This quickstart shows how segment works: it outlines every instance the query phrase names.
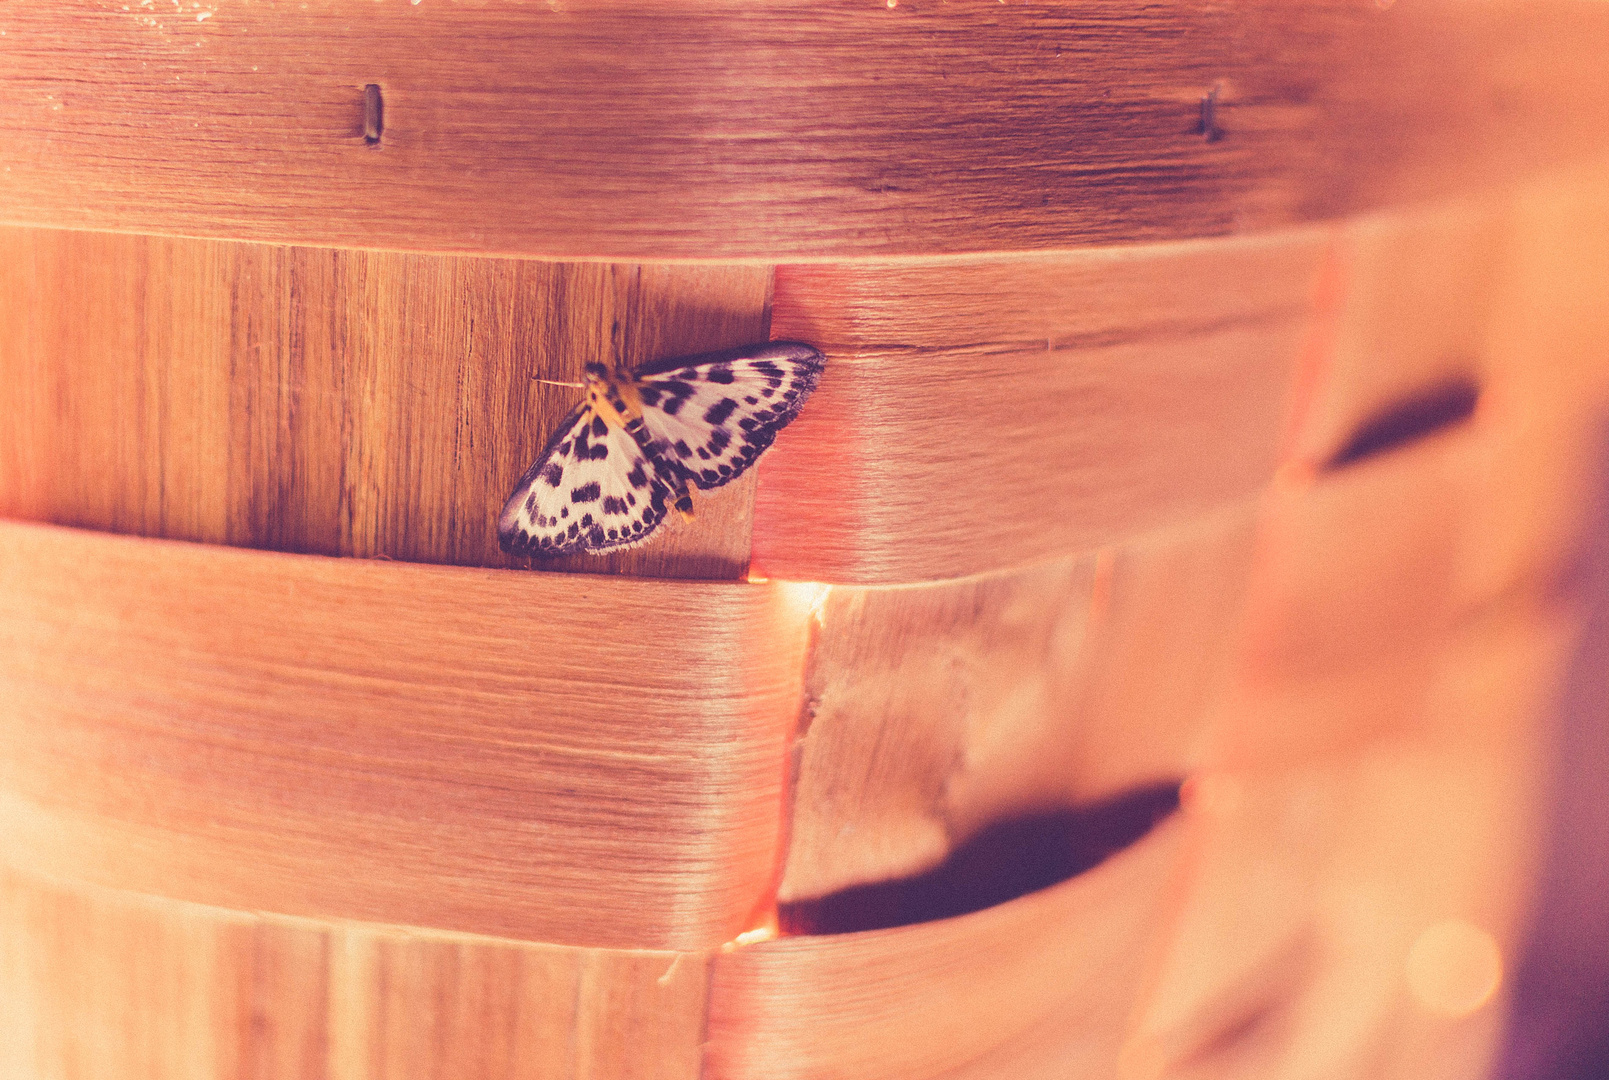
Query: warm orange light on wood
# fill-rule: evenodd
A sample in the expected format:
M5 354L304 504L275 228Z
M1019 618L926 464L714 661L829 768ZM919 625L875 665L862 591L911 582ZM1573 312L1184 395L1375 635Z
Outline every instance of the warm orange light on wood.
M969 5L887 0L371 4L215 1L193 11L107 0L12 0L0 15L0 1067L3 1080L524 1080L1061 1080L1088 1077L1481 1076L1503 1019L1503 967L1523 933L1541 824L1548 704L1571 644L1590 444L1609 409L1609 5L1568 0L1138 6L1110 0ZM636 551L531 564L497 550L496 511L578 394L581 365L697 352L771 337L804 338L828 354L820 390L756 468ZM1051 817L1065 827L1014 847L1012 828Z

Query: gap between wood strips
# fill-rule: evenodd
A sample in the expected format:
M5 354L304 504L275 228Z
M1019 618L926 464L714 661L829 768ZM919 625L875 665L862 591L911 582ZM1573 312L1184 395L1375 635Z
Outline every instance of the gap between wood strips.
M955 849L945 862L922 875L852 887L820 898L780 905L777 914L783 935L827 935L888 928L955 917L988 908L1052 886L1091 869L1140 840L1178 808L1180 783L1171 781L1138 788L1091 806L1048 811L997 822Z
M1428 437L1445 428L1461 424L1473 415L1480 396L1480 386L1470 377L1457 377L1425 387L1386 406L1360 424L1350 438L1326 465L1326 470L1337 470L1357 463L1367 458L1399 449Z
M379 144L383 134L384 120L383 100L380 85L370 83L364 86L364 140L367 145L372 146Z

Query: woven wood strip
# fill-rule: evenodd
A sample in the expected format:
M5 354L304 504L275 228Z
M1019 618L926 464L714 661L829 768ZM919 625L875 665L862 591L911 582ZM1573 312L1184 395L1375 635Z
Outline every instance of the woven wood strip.
M117 1080L432 1080L444 1077L573 1080L602 1077L696 1080L699 1075L708 957L703 954L548 945L402 926L310 919L232 910L54 880L0 866L0 1007L7 1019L6 1038L0 1038L0 1074L20 1080L81 1075Z
M731 939L769 907L778 852L785 744L797 716L807 613L784 587L686 583L422 566L254 552L0 522L0 692L6 735L0 754L0 849L8 863L65 878L248 910L387 921L572 944L695 949Z
M1285 418L1290 379L1312 330L1314 292L1329 240L1320 230L1294 230L1257 238L1054 255L778 267L772 318L773 334L818 342L832 359L813 400L764 461L754 515L753 564L757 572L787 579L872 584L955 578L1086 551L1237 500L1268 482Z
M617 353L630 362L763 338L771 274L765 267L577 264L361 252L0 227L0 405L13 420L0 431L0 514L140 534L280 549L477 565L524 565L498 552L492 526L503 499L579 392L531 380L576 378L584 361ZM820 390L753 473L697 502L695 522L671 521L649 545L620 554L574 557L541 567L693 577L740 577L753 551L756 573L793 580L892 584L994 571L1079 552L1236 500L1268 481L1286 407L1287 381L1309 331L1313 286L1327 241L1314 230L1258 238L1157 246L1129 252L782 268L773 332L821 343L830 357Z
M971 915L915 926L856 934L782 939L717 954L711 968L706 1076L714 1080L756 1077L785 1080L865 1076L901 1080L941 1076L1038 1078L1114 1075L1127 1012L1134 1004L1144 972L1146 942L1161 915L1167 881L1180 855L1178 827L1166 822L1131 848L1090 872L1060 885Z
M480 566L530 565L499 551L494 524L504 499L582 392L533 380L578 380L587 361L631 363L764 340L771 273L766 267L577 264L322 249L0 227L0 450L0 515L139 534L282 550ZM694 523L672 515L651 546L605 555L542 560L542 568L678 577L740 578L748 563L753 474L699 501Z
M1609 10L1581 0L1443 0L1389 5L1340 0L1137 8L1124 0L1077 3L943 4L930 0L655 3L567 0L561 4L383 3L354 16L343 0L291 3L214 0L180 7L113 0L7 3L0 56L0 216L7 222L341 246L596 258L761 259L1014 250L1211 235L1329 217L1436 196L1568 158L1609 138L1609 72L1601 62Z

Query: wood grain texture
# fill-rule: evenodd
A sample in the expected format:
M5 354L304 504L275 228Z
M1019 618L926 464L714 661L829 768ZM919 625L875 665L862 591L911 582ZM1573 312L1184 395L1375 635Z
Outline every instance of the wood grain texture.
M774 332L819 343L831 357L820 390L753 475L699 503L699 518L630 553L543 563L553 568L701 577L741 577L752 554L759 575L848 583L894 583L966 576L1090 550L1232 502L1268 483L1282 438L1292 459L1321 464L1370 413L1412 390L1453 375L1484 378L1486 323L1516 230L1512 195L1377 216L1332 229L1116 251L904 263L795 265L779 269ZM2 229L0 399L14 419L0 437L0 512L18 517L247 546L507 566L491 531L497 508L570 402L571 391L532 384L531 373L573 378L585 357L618 353L631 361L763 336L768 275L762 267L602 266L333 251ZM1345 263L1344 302L1325 295ZM1336 349L1321 380L1313 350Z
M708 957L697 953L591 949L539 944L410 927L316 920L223 909L52 880L6 867L0 874L0 1071L15 1080L431 1080L448 1077L524 1080L698 1080Z
M1226 513L1084 556L962 581L898 588L837 586L825 595L807 667L787 857L778 901L808 900L845 888L928 872L980 831L1001 821L1092 804L1147 785L1180 779L1192 769L1236 635L1252 535L1249 503Z
M807 613L784 588L520 573L262 553L3 522L0 526L0 698L8 736L0 753L0 853L10 864L63 878L250 910L404 923L570 944L692 949L720 943L751 927L770 901L778 857L785 748L797 715Z
M897 589L836 585L826 594L806 682L808 727L802 733L783 901L930 870L981 827L1035 808L1069 806L1212 763L1261 763L1374 753L1380 739L1434 722L1464 726L1466 713L1428 699L1461 686L1490 700L1479 711L1493 724L1534 715L1547 675L1515 670L1506 658L1529 642L1557 644L1556 626L1528 615L1554 604L1581 532L1588 457L1609 378L1602 360L1605 320L1588 307L1592 281L1608 281L1598 248L1574 244L1574 274L1540 253L1533 235L1601 219L1608 201L1594 175L1501 198L1371 217L1336 227L1320 264L1282 451L1287 462L1269 488L1221 513L1076 557L1006 573ZM1481 393L1472 417L1336 469L1325 464L1381 411L1449 379L1471 379ZM1485 647L1492 619L1522 620L1508 642ZM1451 657L1475 647L1449 683Z
M818 343L831 359L814 398L763 463L755 510L753 561L758 572L781 578L869 584L931 580L987 572L1080 552L1221 506L1263 486L1271 476L1285 412L1287 387L1309 329L1312 290L1327 246L1321 231L1293 231L1260 238L1054 255L917 262L779 266L773 306L773 332Z
M1017 287L1040 309L1151 287L1185 311L1230 255L1256 265L1221 288L1298 296L1281 391L1257 409L1257 467L1196 505L1171 487L1176 523L1152 535L1137 503L1103 536L1061 551L1010 571L918 586L676 583L321 559L92 535L19 523L0 526L0 861L6 862L0 977L29 1026L0 1024L0 1056L68 1076L204 1074L222 1061L244 1075L418 1077L530 1068L539 1075L1022 1077L1113 1074L1132 1017L1142 1033L1122 1064L1191 1080L1242 1073L1428 1077L1473 1075L1496 1010L1457 1026L1416 1014L1401 992L1402 953L1429 921L1471 917L1507 941L1522 896L1536 773L1532 721L1554 682L1550 658L1571 629L1554 604L1576 533L1582 438L1607 399L1603 174L1470 209L1420 210L1267 241L1303 245L1281 281L1251 240L1147 249L1133 260L1201 258L1188 272L1127 267L1119 254L957 260L951 286L930 266L819 267L797 272L900 283L959 311L931 356L976 360L957 329ZM897 775L901 812L925 813L965 725L981 769L944 792L978 822L1053 793L1067 798L1194 762L1201 702L1214 703L1214 749L1245 784L1195 783L1194 820L1165 826L1093 872L974 915L896 930L768 942L689 962L765 918L778 866L784 779L812 601L823 598L817 648L839 708L810 729L844 783ZM187 394L141 375L109 400L175 435L74 445L111 406L71 411L51 439L1 457L47 479L50 453L83 454L115 475L121 446L170 448L178 462L207 462L211 446L163 406ZM1337 470L1323 466L1379 408L1449 374L1476 379L1483 394L1469 421ZM620 950L462 940L441 926ZM1072 750L1046 715L1088 717L1090 742ZM884 804L828 784L848 820ZM831 407L841 451L857 418L846 395ZM263 460L326 467L252 435ZM979 687L966 719L935 688ZM1198 463L1179 455L1146 464L1162 480ZM889 385L915 394L928 370L912 365ZM958 660L953 682L933 677L939 650ZM320 916L320 923L241 913L246 908ZM1031 405L1030 383L987 372ZM143 505L165 506L166 481L146 486ZM1261 488L1255 533L1238 513ZM1222 411L1193 419L1209 435L1232 414ZM885 327L923 326L890 306ZM868 732L880 712L910 726ZM129 891L211 900L228 911ZM352 917L434 928L351 926Z
M686 267L540 263L0 228L0 413L0 515L114 531L281 550L487 566L531 565L498 550L494 524L505 498L582 391L534 383L533 377L576 381L588 360L642 361L765 339L770 274L764 267ZM542 561L542 568L709 578L741 578L747 564L753 477L698 500L695 523L669 522L650 544L627 553Z
M0 30L0 216L14 223L340 246L620 259L796 258L1016 250L1226 234L1402 204L1524 173L1609 141L1609 76L1601 62L1609 16L1599 3L1537 0L1203 4L1138 9L1123 1L949 5L928 0L686 4L569 0L557 6L381 2L356 18L340 0L301 3L216 0L182 9L109 0L8 3ZM365 140L365 85L382 88L384 128L378 143ZM1201 100L1212 93L1217 106L1204 131Z
M508 566L492 535L496 511L575 393L531 383L531 375L573 379L587 357L618 353L629 361L763 337L769 275L763 268L581 265L303 249L1 228L0 401L14 419L0 438L0 514L96 528L285 550ZM1266 482L1323 240L1306 232L1261 239L1106 253L876 266L791 267L785 274L777 330L823 345L830 357L821 388L753 475L698 503L699 518L630 553L544 562L543 567L693 577L739 577L750 555L750 498L758 499L757 570L793 580L899 582L993 570L1082 550L1228 501ZM1034 512L996 513L1001 498Z
M993 811L1021 810L1046 796L1035 764L1066 765L1056 746L1071 736L1065 704L1076 684L1089 611L1092 573L1090 562L1067 559L1023 571L955 583L905 588L835 587L825 596L805 683L803 714L810 722L800 731L790 841L779 901L808 900L842 888L914 874L934 867Z
M855 934L784 939L721 952L711 964L706 1073L708 1080L877 1077L886 1080L950 1077L1052 1077L1113 1075L1123 1022L1143 973L1143 946L1161 904L1168 875L1178 853L1178 830L1165 822L1138 844L1077 879L972 915L914 926Z

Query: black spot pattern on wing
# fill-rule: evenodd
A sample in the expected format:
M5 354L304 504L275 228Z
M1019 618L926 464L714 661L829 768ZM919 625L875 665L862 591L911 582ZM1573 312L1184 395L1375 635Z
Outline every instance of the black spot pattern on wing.
M522 555L554 555L630 546L644 541L665 517L673 487L659 476L657 469L627 432L611 427L585 405L573 410L511 494L498 520L499 543L506 552Z
M775 342L652 363L634 376L642 419L632 419L622 379L596 363L587 366L591 389L605 394L611 406L628 419L625 429L615 428L586 404L571 412L508 498L498 522L499 544L513 554L552 555L632 546L647 540L672 507L690 512L689 486L717 488L745 472L796 414L815 387L825 360L813 347L797 342Z
M649 437L638 442L662 468L674 469L687 481L703 489L716 488L743 474L773 442L777 433L793 419L816 386L825 361L819 350L799 342L773 342L694 357L662 360L637 372L638 388L643 404L643 425Z

